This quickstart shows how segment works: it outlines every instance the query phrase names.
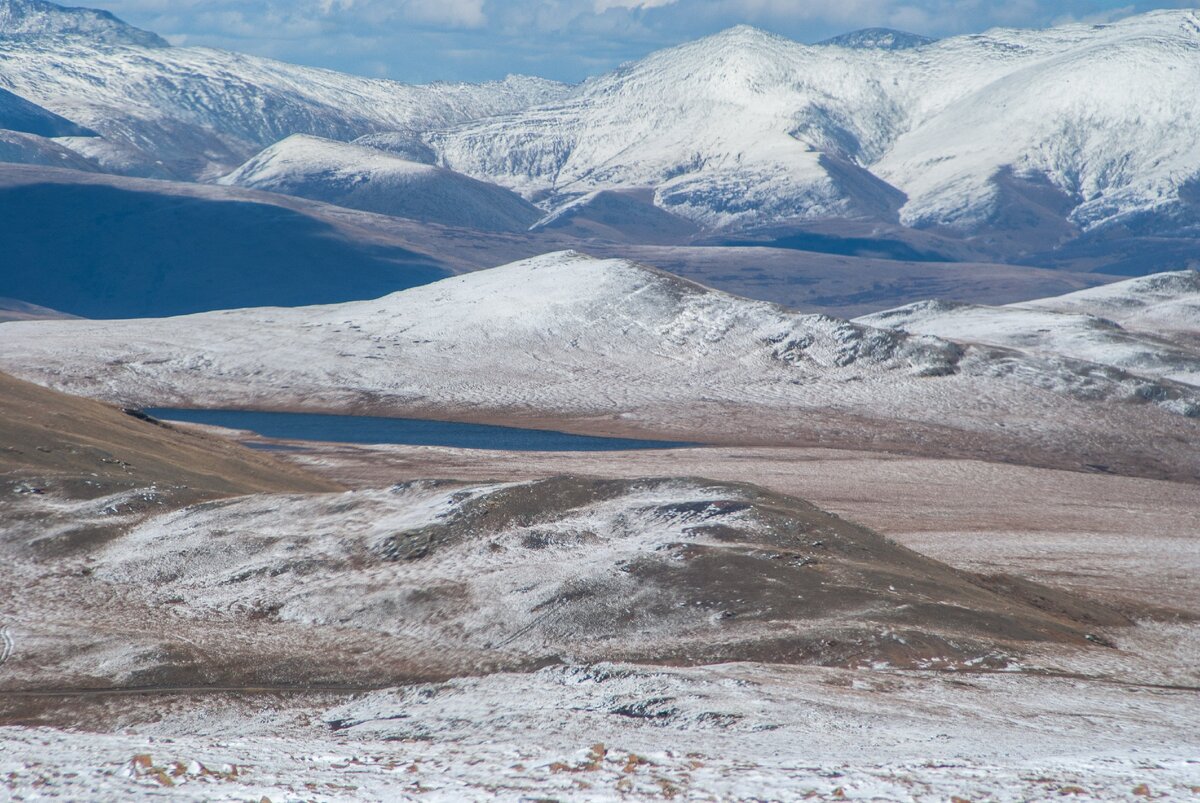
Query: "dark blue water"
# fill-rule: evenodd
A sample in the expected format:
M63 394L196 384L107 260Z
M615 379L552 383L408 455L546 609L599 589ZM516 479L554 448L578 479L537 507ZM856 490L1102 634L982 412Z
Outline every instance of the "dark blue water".
M255 411L149 408L143 411L148 415L163 420L195 423L247 430L272 438L349 443L425 445L480 449L527 451L606 451L677 448L699 445L693 443L585 436L553 431L415 419Z

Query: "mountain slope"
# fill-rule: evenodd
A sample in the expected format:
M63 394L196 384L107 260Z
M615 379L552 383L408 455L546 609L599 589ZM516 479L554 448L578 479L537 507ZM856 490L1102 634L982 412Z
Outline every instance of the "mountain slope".
M214 176L228 172L260 149L298 132L346 140L377 131L450 125L481 116L505 112L561 96L563 84L518 76L484 85L450 84L415 86L384 80L369 79L205 48L161 47L155 42L75 25L76 11L32 0L6 0L9 9L34 9L37 13L13 13L0 17L0 36L6 37L0 52L0 86L96 131L115 144L146 153L146 163L161 161L181 176ZM71 36L28 35L24 32L40 19L40 31L70 30Z
M60 496L59 505L68 498L85 498L120 489L145 488L159 485L162 492L188 500L262 492L315 492L339 489L334 483L222 439L141 419L96 401L63 394L0 373L0 437L6 448L0 452L0 480L8 497L5 506L17 504L10 497L17 494Z
M437 260L409 247L403 239L365 231L353 218L364 214L274 195L232 188L129 179L92 173L0 164L0 237L4 250L0 272L0 295L86 317L106 318L172 314L233 307L299 304L367 298L440 278L449 273Z
M471 486L429 481L337 496L262 496L190 508L149 520L93 555L98 580L145 589L150 600L169 595L197 616L246 616L310 628L349 627L363 634L400 636L492 658L499 665L536 661L550 655L571 661L622 660L695 664L745 660L854 666L883 661L905 667L1006 666L1030 642L1063 642L1085 647L1089 624L1038 608L1010 591L993 591L982 578L959 572L799 500L751 486L694 479L600 480L566 476L534 482Z
M39 165L85 171L98 171L97 165L76 151L63 145L52 139L31 134L0 129L0 163Z
M208 179L224 174L264 148L297 133L344 141L369 136L412 161L438 165L513 190L554 216L604 191L608 200L647 195L657 207L699 226L716 230L794 227L833 220L876 229L919 227L966 244L974 261L1019 260L1048 264L1057 252L1099 267L1112 263L1141 272L1147 246L1181 264L1196 256L1194 233L1200 229L1200 172L1193 158L1200 146L1194 87L1200 83L1200 15L1193 10L1151 12L1105 25L1068 24L1044 30L1001 29L926 43L891 31L867 30L809 47L744 26L652 55L575 87L515 76L493 84L412 86L310 69L215 50L169 47L76 24L73 11L36 0L7 0L8 7L40 10L0 22L10 33L0 54L0 86L103 135L106 145L76 143L84 155L110 171ZM1108 248L1095 239L1111 235L1138 245ZM11 34L37 25L70 34ZM675 217L661 219L674 232Z
M905 223L973 226L998 213L1002 200L996 178L1006 172L1044 182L1063 197L1069 222L1085 230L1116 224L1146 228L1146 217L1166 217L1161 223L1178 225L1167 211L1182 215L1194 226L1198 215L1185 190L1197 176L1195 154L1200 146L1200 118L1190 90L1200 79L1200 16L1194 11L1152 13L1104 26L1068 26L1043 32L997 31L981 37L986 45L1013 53L1007 69L986 85L963 93L944 109L899 136L888 154L872 168L880 177L903 188L911 198L901 215ZM947 40L935 45L946 68L975 58L979 46L970 37Z
M567 101L433 135L430 140L449 167L512 187L528 197L547 193L549 208L597 190L650 187L662 208L713 228L779 218L859 215L895 205L888 189L849 181L822 166L822 157L839 160L856 173L855 159L880 147L879 132L897 124L884 118L901 114L870 73L870 60L857 52L832 48L806 48L746 26L657 54L615 72L588 81ZM835 126L841 131L842 146L818 149Z
M15 320L33 320L71 318L74 316L38 305L11 298L0 297L0 322Z
M229 175L221 178L218 183L303 197L357 209L425 221L490 230L525 231L541 216L536 208L508 190L439 167L408 160L374 148L303 135L294 135L264 150Z
M6 90L0 89L0 129L3 129L46 137L93 136L93 132L22 98Z
M1160 377L1200 387L1200 349L1170 342L1168 333L1130 331L1110 320L1085 313L1054 309L1056 298L1001 307L928 301L857 318L858 322L872 326L969 342L1014 348L1033 353L1063 355L1117 368L1147 377ZM1104 288L1108 299L1126 298L1119 284ZM1174 306L1178 301L1164 301L1163 306Z
M1192 270L1156 274L1055 297L1026 302L1016 306L1092 315L1112 320L1129 329L1171 335L1200 336L1200 272Z
M1171 448L1153 445L1159 466L1200 473L1200 454L1185 444L1197 436L1200 392L1185 385L1150 379L1074 359L907 335L729 296L625 260L598 260L568 252L547 255L363 302L298 309L238 310L159 320L4 323L0 366L52 386L136 406L202 406L347 411L537 423L570 421L585 432L636 432L683 440L773 444L810 438L852 437L856 443L954 444L969 436L972 454L994 447L1027 460L1071 459L1113 466L1145 452L1155 431Z
M711 228L745 227L789 220L857 217L965 232L994 230L1026 232L998 246L1015 255L1119 224L1137 231L1188 231L1200 221L1195 201L1200 130L1191 96L1200 80L1200 18L1195 11L1163 11L1132 17L1110 25L1066 25L1042 31L995 30L904 49L804 46L744 26L660 53L585 83L570 99L498 118L469 122L429 138L449 167L511 187L552 210L597 190L652 188L657 205Z

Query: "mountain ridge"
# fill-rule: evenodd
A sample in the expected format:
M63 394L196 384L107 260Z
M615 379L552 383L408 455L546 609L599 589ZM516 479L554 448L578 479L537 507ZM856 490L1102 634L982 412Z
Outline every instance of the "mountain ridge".
M90 41L108 44L123 44L155 48L170 47L169 43L157 34L134 27L107 11L91 8L64 6L42 0L0 0L0 39L11 37L80 37Z
M0 340L0 368L68 392L93 395L128 406L197 406L392 415L572 428L590 434L633 434L679 440L776 445L819 434L823 442L849 431L857 443L885 438L905 450L967 438L973 451L988 443L1007 459L1123 466L1122 471L1149 472L1147 450L1168 451L1153 470L1200 478L1196 450L1185 447L1200 415L1200 388L1065 356L909 334L822 315L803 315L770 303L738 298L627 260L601 260L568 250L468 274L367 301L313 307L231 310L165 319L5 323Z

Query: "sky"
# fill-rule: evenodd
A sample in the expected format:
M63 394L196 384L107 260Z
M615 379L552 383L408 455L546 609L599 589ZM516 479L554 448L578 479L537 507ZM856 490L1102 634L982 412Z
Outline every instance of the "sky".
M980 31L995 26L1040 27L1068 21L1102 22L1161 7L1194 7L1197 2L1106 0L111 0L75 0L69 4L104 7L134 25L162 34L174 44L212 46L357 74L411 82L491 80L516 72L575 82L661 48L702 37L742 22L807 43L862 27L891 27L936 37Z

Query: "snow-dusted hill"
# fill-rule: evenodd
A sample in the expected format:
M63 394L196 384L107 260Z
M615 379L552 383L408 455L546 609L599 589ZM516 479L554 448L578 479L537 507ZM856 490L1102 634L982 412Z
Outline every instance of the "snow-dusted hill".
M858 322L874 326L977 343L1016 348L1035 353L1059 354L1119 368L1139 375L1164 378L1200 386L1200 352L1175 346L1161 339L1128 332L1110 321L1086 315L1010 307L997 307L929 301L858 318Z
M504 184L553 208L594 190L651 187L658 205L710 227L744 226L793 218L864 216L924 226L1023 228L1043 217L1055 222L1056 237L1121 222L1142 227L1190 225L1196 221L1194 190L1200 134L1193 88L1200 84L1200 18L1195 11L1162 11L1136 16L1111 25L1067 25L1042 31L998 30L901 49L805 46L744 26L663 52L585 83L570 99L491 120L479 120L431 136L447 166Z
M923 431L976 433L977 437L1106 454L1120 447L1142 448L1146 431L1179 431L1195 437L1200 390L1073 359L909 335L730 296L624 260L598 260L567 251L450 279L371 301L308 308L236 310L157 320L4 324L0 341L0 368L33 381L134 406L193 406L301 409L521 420L610 422L608 426L690 440L777 442L816 430L831 434L863 428L908 444Z
M487 230L525 231L541 216L536 208L509 190L442 168L409 160L380 149L304 135L294 135L262 151L217 183L310 198L347 207L420 220Z
M1131 330L1171 335L1200 336L1200 272L1193 270L1161 273L1065 295L1022 303L1016 306L1093 315L1110 319Z
M490 651L501 665L553 655L572 661L629 660L691 664L761 659L781 663L870 665L878 661L909 667L1007 666L1026 642L1063 642L1087 646L1079 621L1037 608L1023 600L803 502L749 486L695 479L598 480L566 476L536 482L477 486L424 482L341 495L257 496L198 505L150 519L92 555L97 579L147 590L153 602L169 597L196 616L262 617L316 629L334 626L407 638L468 654Z
M116 144L145 153L144 163L164 162L183 176L217 176L235 167L258 150L297 132L348 140L368 133L398 128L448 126L478 117L511 111L561 96L565 86L536 78L514 77L484 85L455 84L409 85L387 80L369 79L205 48L163 47L159 41L95 31L77 23L76 11L36 0L5 0L7 14L0 13L0 86L98 132ZM28 35L34 19L46 35ZM71 30L71 35L49 35L56 30Z
M1017 348L1034 353L1062 355L1118 368L1149 377L1162 377L1200 387L1200 342L1172 342L1173 334L1200 335L1200 275L1192 270L1148 276L1064 296L1002 306L925 301L855 319L867 325L970 342Z

